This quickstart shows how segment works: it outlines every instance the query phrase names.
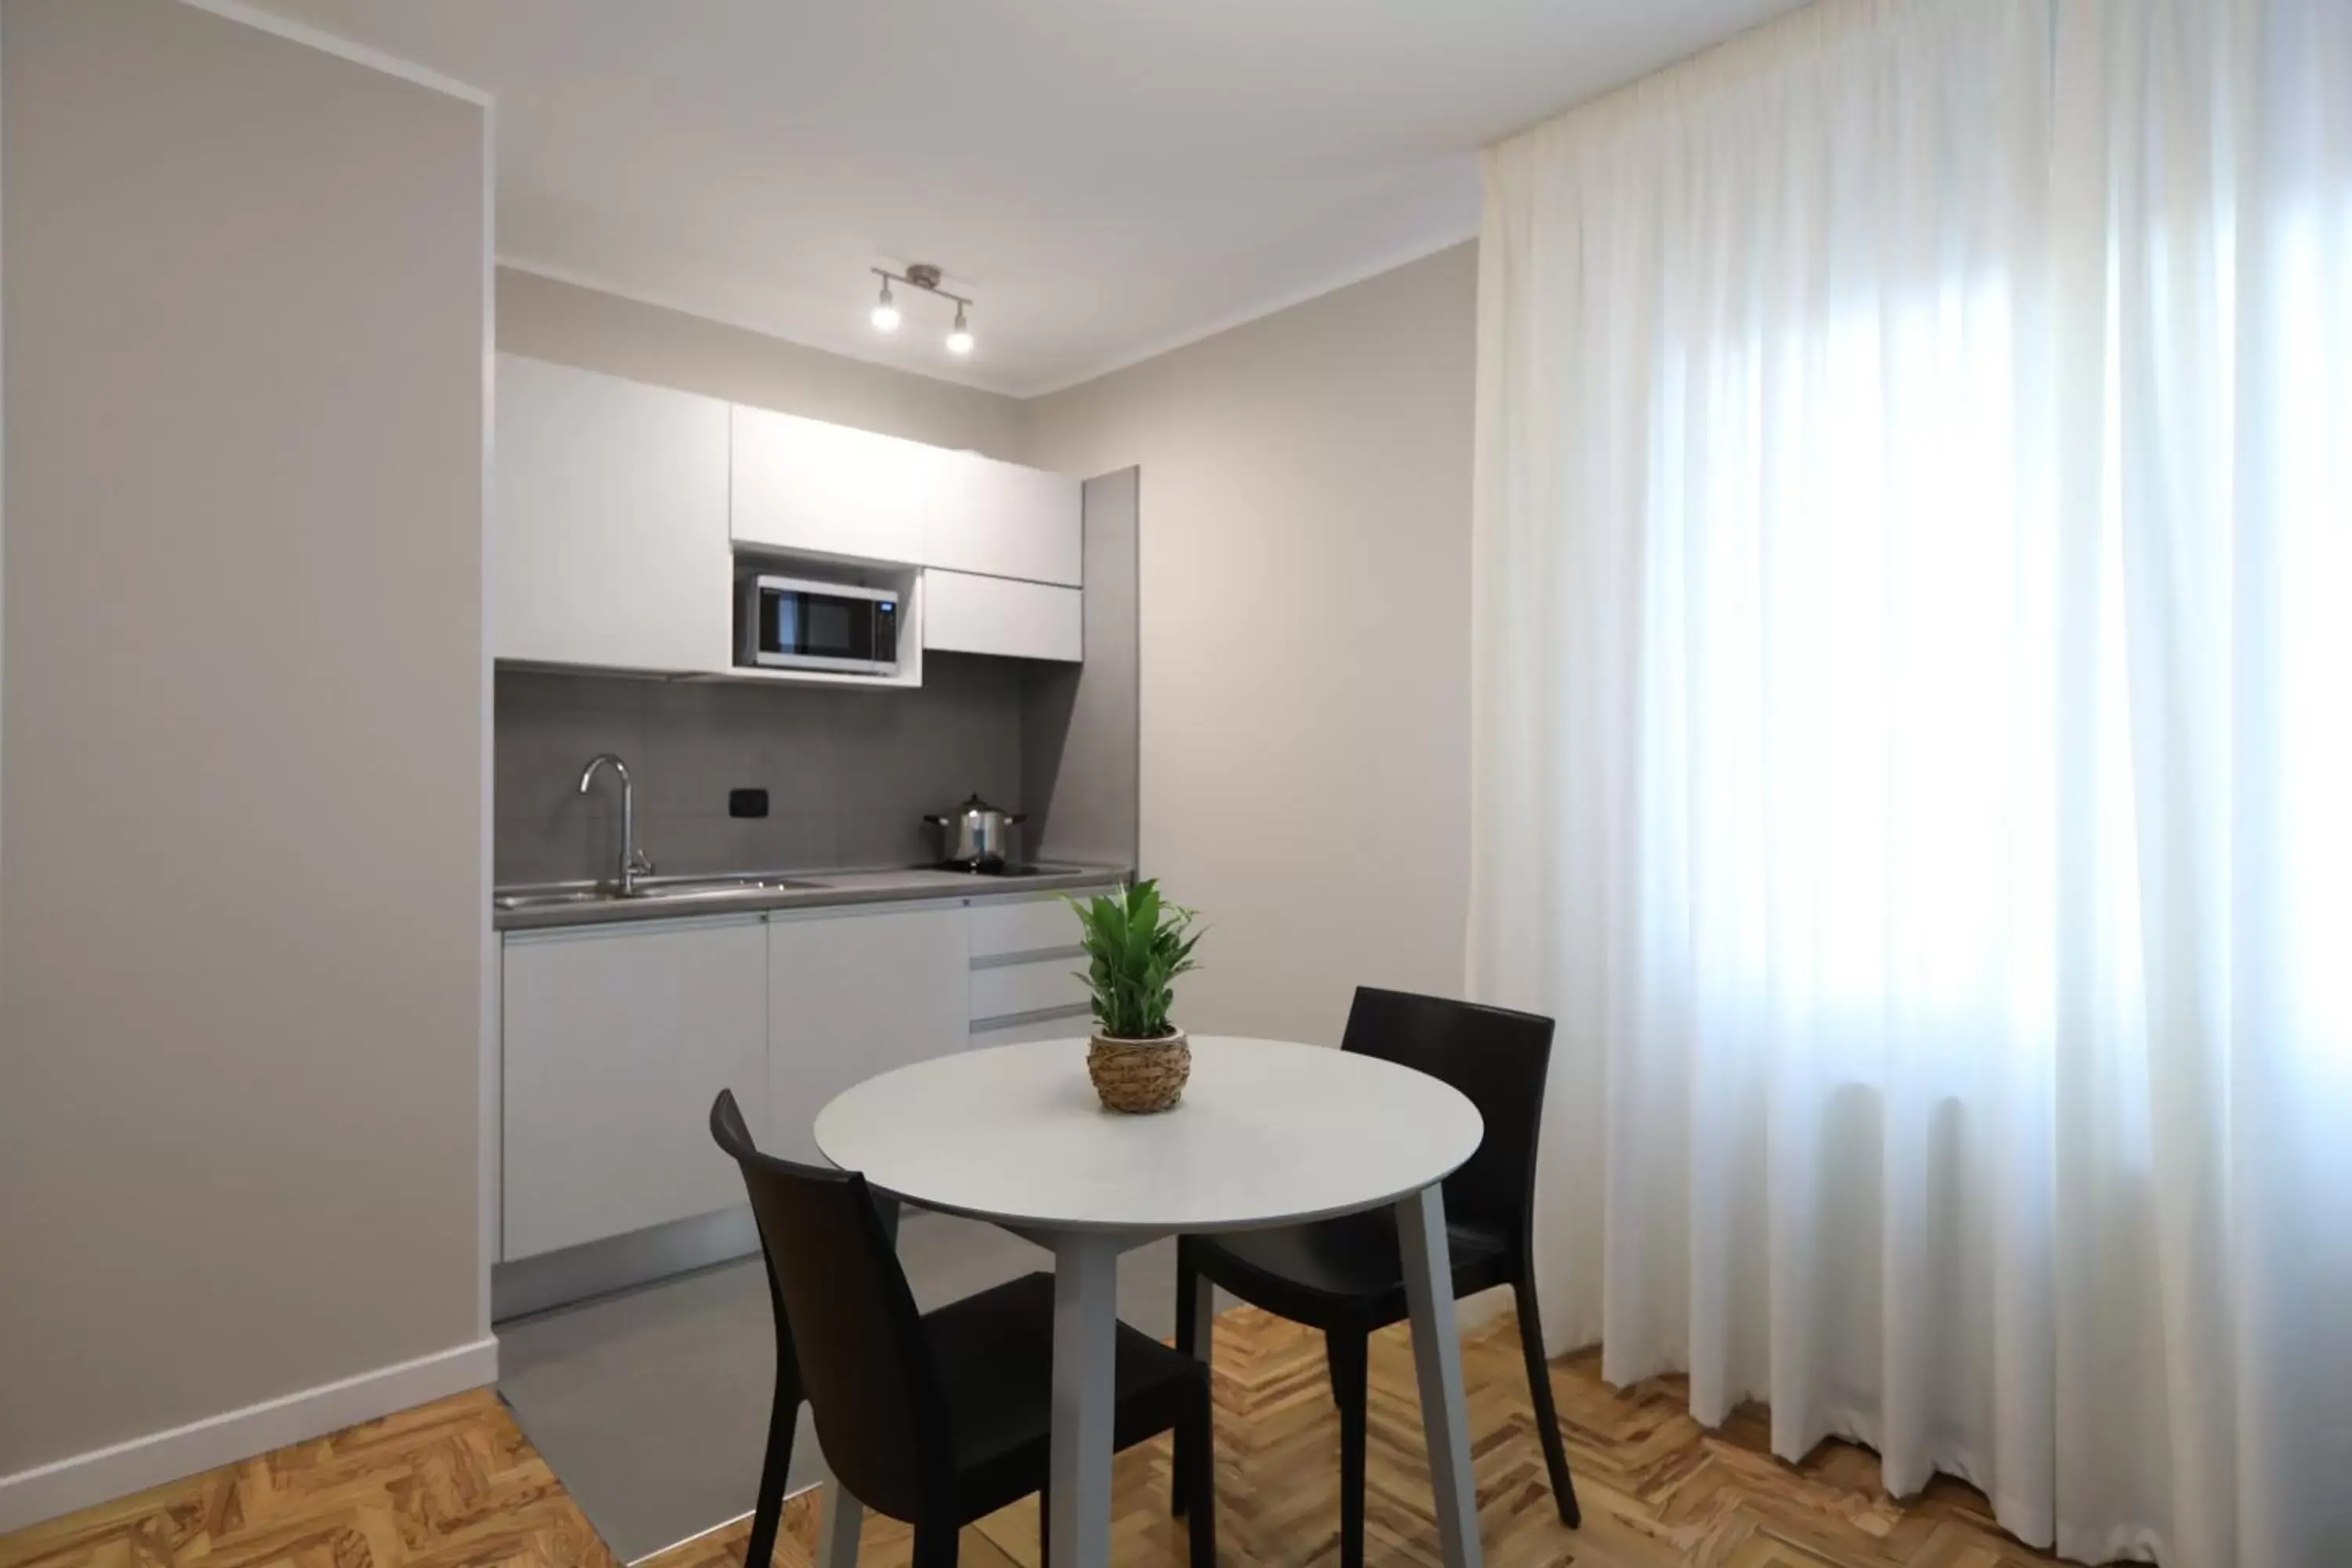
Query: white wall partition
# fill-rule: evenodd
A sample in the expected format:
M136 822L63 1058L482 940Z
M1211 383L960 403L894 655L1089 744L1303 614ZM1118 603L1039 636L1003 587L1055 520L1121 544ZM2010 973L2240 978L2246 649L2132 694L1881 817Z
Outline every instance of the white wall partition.
M479 1050L485 943L483 503L488 263L487 103L172 0L10 0L2 12L7 164L5 868L0 900L0 1530L486 1381L495 1373L481 1289Z

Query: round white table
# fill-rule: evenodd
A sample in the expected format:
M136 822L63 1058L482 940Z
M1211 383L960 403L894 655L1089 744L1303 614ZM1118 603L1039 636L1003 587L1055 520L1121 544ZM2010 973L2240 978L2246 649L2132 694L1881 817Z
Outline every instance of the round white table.
M827 1160L864 1173L878 1195L993 1222L1055 1253L1051 1459L1051 1568L1108 1568L1117 1256L1168 1234L1257 1228L1393 1205L1402 1243L1413 1342L1441 1539L1447 1568L1470 1568L1480 1561L1441 1182L1475 1152L1484 1131L1479 1114L1460 1092L1420 1072L1366 1056L1284 1042L1196 1036L1190 1082L1176 1110L1141 1118L1103 1110L1087 1077L1083 1038L1000 1047L921 1062L866 1081L835 1097L816 1117L814 1137ZM820 1561L828 1568L854 1564L861 1508L829 1482ZM1206 1360L1213 1310L1203 1280L1192 1352Z

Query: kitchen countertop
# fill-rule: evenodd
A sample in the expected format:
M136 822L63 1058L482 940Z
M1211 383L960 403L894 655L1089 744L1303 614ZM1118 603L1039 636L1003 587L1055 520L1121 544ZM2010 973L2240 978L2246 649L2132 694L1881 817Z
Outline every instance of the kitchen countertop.
M1026 876L994 876L928 868L761 873L712 873L712 883L730 877L775 884L688 894L666 893L659 889L630 898L604 896L513 909L493 907L493 927L499 931L518 931L651 920L950 898L1001 899L1127 880L1133 873L1126 867L1056 862L1048 869ZM586 895L597 885L583 881L498 889L496 895L547 892Z

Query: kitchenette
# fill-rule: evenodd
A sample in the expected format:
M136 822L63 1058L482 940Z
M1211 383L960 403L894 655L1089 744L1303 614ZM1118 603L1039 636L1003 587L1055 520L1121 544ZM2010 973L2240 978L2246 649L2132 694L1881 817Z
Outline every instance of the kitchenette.
M491 582L497 630L493 924L499 951L495 1316L504 1320L683 1272L757 1249L739 1178L703 1127L712 1095L731 1087L764 1147L812 1161L811 1120L836 1092L888 1068L970 1047L1086 1032L1070 893L1102 889L1133 873L1137 824L1136 470L1087 480L532 359L499 356Z

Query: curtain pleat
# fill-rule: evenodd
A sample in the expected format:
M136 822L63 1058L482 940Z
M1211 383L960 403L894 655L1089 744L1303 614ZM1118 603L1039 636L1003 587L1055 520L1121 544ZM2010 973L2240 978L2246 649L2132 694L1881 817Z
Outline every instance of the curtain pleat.
M1470 989L1560 1020L1538 1213L1546 1320L1561 1345L1599 1341L1611 1380L1685 1370L1701 1420L1762 1398L1784 1458L1837 1434L1875 1446L1898 1494L1943 1469L1982 1487L2008 1529L2075 1556L2267 1568L2352 1562L2352 8L2336 0L1829 0L1492 149L1481 256Z

